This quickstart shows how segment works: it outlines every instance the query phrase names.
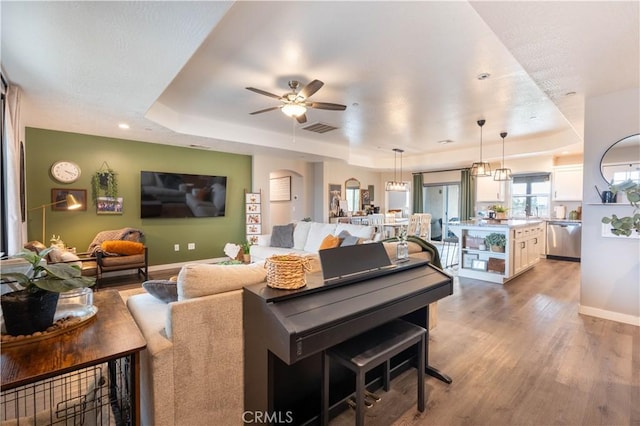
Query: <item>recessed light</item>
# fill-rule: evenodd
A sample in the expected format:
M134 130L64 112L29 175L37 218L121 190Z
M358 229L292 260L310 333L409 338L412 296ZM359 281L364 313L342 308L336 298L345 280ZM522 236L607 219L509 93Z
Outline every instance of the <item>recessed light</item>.
M119 123L118 126L121 129L128 129L131 127L126 123Z
M576 92L574 91L570 91L566 93L565 92L565 96L567 96L567 97L576 95Z
M481 73L477 75L477 79L480 80L484 80L489 78L490 77L490 73L488 73L484 72L486 73Z
M359 105L359 103L355 102L353 103L352 104L353 107L358 107Z
M441 140L437 142L440 144L449 144L454 142L453 140L447 139L445 140Z

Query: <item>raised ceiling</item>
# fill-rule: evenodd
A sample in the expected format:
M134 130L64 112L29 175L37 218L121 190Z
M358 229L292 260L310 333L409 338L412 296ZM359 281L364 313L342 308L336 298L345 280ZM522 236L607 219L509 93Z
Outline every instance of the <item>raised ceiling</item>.
M501 151L500 131L507 131L506 157L582 151L585 98L640 86L640 17L639 2L251 2L2 2L2 66L10 81L23 89L21 111L24 125L185 146L193 145L232 152L294 156L307 160L338 159L363 167L391 168L393 147L404 148L404 169L421 170L467 165L478 159L479 129L475 120L486 118L483 134L485 159L499 159ZM323 135L309 132L277 110L253 116L248 113L277 105L279 101L246 90L247 85L278 94L288 92L287 81L295 79L305 83L317 78L326 84L311 100L347 104L346 112L309 110L307 124L321 122L338 128ZM132 127L125 132L116 127L124 121ZM491 74L486 80L476 78L483 73Z

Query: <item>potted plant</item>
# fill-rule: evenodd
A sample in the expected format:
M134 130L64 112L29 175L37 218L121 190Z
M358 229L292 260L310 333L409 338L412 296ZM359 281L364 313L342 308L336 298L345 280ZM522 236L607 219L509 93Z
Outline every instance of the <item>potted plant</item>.
M53 324L59 293L85 287L90 287L95 283L95 279L81 276L80 268L64 263L46 264L43 260L51 250L56 248L50 247L38 253L28 250L24 250L15 256L24 259L32 266L28 274L18 273L0 273L0 278L6 282L14 291L1 296L0 301L7 333L14 336L23 335L28 335L45 330ZM17 287L15 283L19 284L21 288Z
M633 231L640 234L640 213L637 213L638 208L640 208L640 185L632 180L628 180L621 183L610 186L610 190L615 194L618 192L624 192L630 204L635 208L632 216L619 217L613 213L611 216L603 217L601 221L602 223L611 225L611 233L617 236L631 236Z
M102 169L98 171L93 175L91 180L92 190L92 196L95 203L98 197L104 197L117 198L118 194L118 188L116 174L116 172L112 169L108 167L106 169Z
M246 240L241 244L241 248L243 252L243 259L244 263L250 263L251 259L250 254L250 249L251 243L247 240Z
M506 240L506 235L502 233L491 233L485 237L485 244L490 247L491 247L491 251L496 252L505 252Z
M494 205L489 208L496 214L496 219L506 219L506 213L508 210L507 208L501 205Z

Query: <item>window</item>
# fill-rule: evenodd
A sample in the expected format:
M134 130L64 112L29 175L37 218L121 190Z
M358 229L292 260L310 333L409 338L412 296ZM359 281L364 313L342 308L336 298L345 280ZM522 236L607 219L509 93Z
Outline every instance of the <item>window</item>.
M533 174L524 174L514 175L511 187L512 200L511 201L511 209L513 217L524 217L528 216L545 217L550 217L550 197L551 189L549 173L535 173Z

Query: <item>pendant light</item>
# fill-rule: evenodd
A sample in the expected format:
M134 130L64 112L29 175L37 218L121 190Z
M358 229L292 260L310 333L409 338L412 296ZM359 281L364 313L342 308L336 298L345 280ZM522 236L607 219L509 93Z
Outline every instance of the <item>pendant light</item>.
M394 148L394 181L386 181L386 191L390 191L407 192L409 189L407 183L402 181L402 154L404 150L398 148ZM400 155L400 181L397 180L396 167L396 161L398 152Z
M507 135L507 132L503 132L499 134L502 138L502 168L496 169L494 177L494 181L510 181L512 178L512 173L510 169L504 167L504 150L505 142L504 140Z
M483 119L477 121L477 123L480 127L480 162L474 162L471 167L471 175L478 177L486 177L492 175L490 165L488 162L483 162L482 157L482 126L487 122Z

